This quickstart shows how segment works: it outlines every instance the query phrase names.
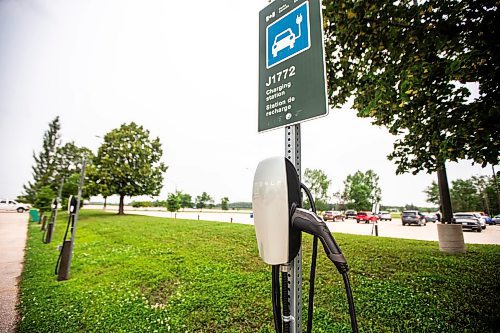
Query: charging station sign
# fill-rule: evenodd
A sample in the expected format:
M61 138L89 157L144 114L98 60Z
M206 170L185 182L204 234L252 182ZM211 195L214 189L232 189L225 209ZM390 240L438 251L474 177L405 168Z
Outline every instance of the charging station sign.
M320 0L275 0L259 13L259 73L258 132L264 131L280 127L292 125L303 121L327 115L328 110L322 24L321 4Z

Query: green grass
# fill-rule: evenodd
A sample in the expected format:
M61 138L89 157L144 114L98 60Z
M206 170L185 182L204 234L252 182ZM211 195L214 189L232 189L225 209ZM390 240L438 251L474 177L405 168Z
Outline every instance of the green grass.
M64 232L66 215L61 213L52 244L41 244L40 225L30 224L28 246L21 283L20 306L22 319L17 329L21 332L273 332L272 322L270 270L259 258L253 226L223 223L169 219L130 215L120 216L83 210L78 221L75 249L69 281L56 282L54 267L58 254L57 248ZM447 255L439 252L437 243L340 234L336 238L351 267L350 273L361 332L497 332L500 325L500 246L468 245L467 255ZM347 304L341 278L322 253L320 247L315 294L314 332L350 332ZM307 304L308 278L312 238L304 237L304 267L303 303Z

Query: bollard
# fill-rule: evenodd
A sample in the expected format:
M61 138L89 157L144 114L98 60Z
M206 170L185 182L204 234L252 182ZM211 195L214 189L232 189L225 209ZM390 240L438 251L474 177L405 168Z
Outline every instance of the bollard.
M69 271L70 265L69 267L70 262L69 262L72 249L71 242L72 244L71 240L65 240L62 247L61 252L62 250L60 264L59 266L58 275L57 281L69 280Z
M43 216L42 218L41 231L45 231L46 230L46 226L47 216Z
M53 234L54 227L54 223L52 222L47 225L46 235L45 236L44 243L47 244L51 242Z
M230 223L233 223L233 218L231 216Z

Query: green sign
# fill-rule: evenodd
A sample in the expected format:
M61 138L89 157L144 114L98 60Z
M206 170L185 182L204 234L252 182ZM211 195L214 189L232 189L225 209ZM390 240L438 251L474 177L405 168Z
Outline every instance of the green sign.
M290 125L314 118L327 115L328 111L322 25L321 4L319 0L275 0L259 13L259 103L258 128L259 132Z

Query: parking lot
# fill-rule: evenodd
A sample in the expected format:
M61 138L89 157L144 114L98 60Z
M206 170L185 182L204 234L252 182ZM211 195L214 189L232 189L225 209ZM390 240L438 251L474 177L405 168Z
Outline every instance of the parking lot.
M206 210L189 210L172 213L155 209L134 209L131 207L126 207L126 213L162 217L185 219L202 220L246 224L253 224L253 220L250 216L250 211L228 211ZM402 226L400 218L389 221L378 222L378 235L382 237L388 237L423 240L434 241L438 241L438 237L436 223L429 223L425 226ZM357 224L354 219L348 219L342 222L326 222L333 233L337 232L344 233L364 235L375 235L374 225L369 223L367 224L363 223ZM489 225L481 233L468 231L464 231L464 239L466 243L475 244L496 244L500 245L500 225ZM85 208L96 209L102 209L102 206L85 206ZM108 210L112 211L117 210L117 207L111 206Z
M378 222L378 236L421 240L438 241L437 227L437 223L428 223L424 226L403 226L400 218L389 221ZM470 231L464 231L464 239L465 243L476 244L496 244L500 245L500 225L489 225L481 233ZM349 219L342 222L328 222L329 227L332 232L337 232L354 234L367 235L374 234L374 225L362 223L358 224L353 219Z

